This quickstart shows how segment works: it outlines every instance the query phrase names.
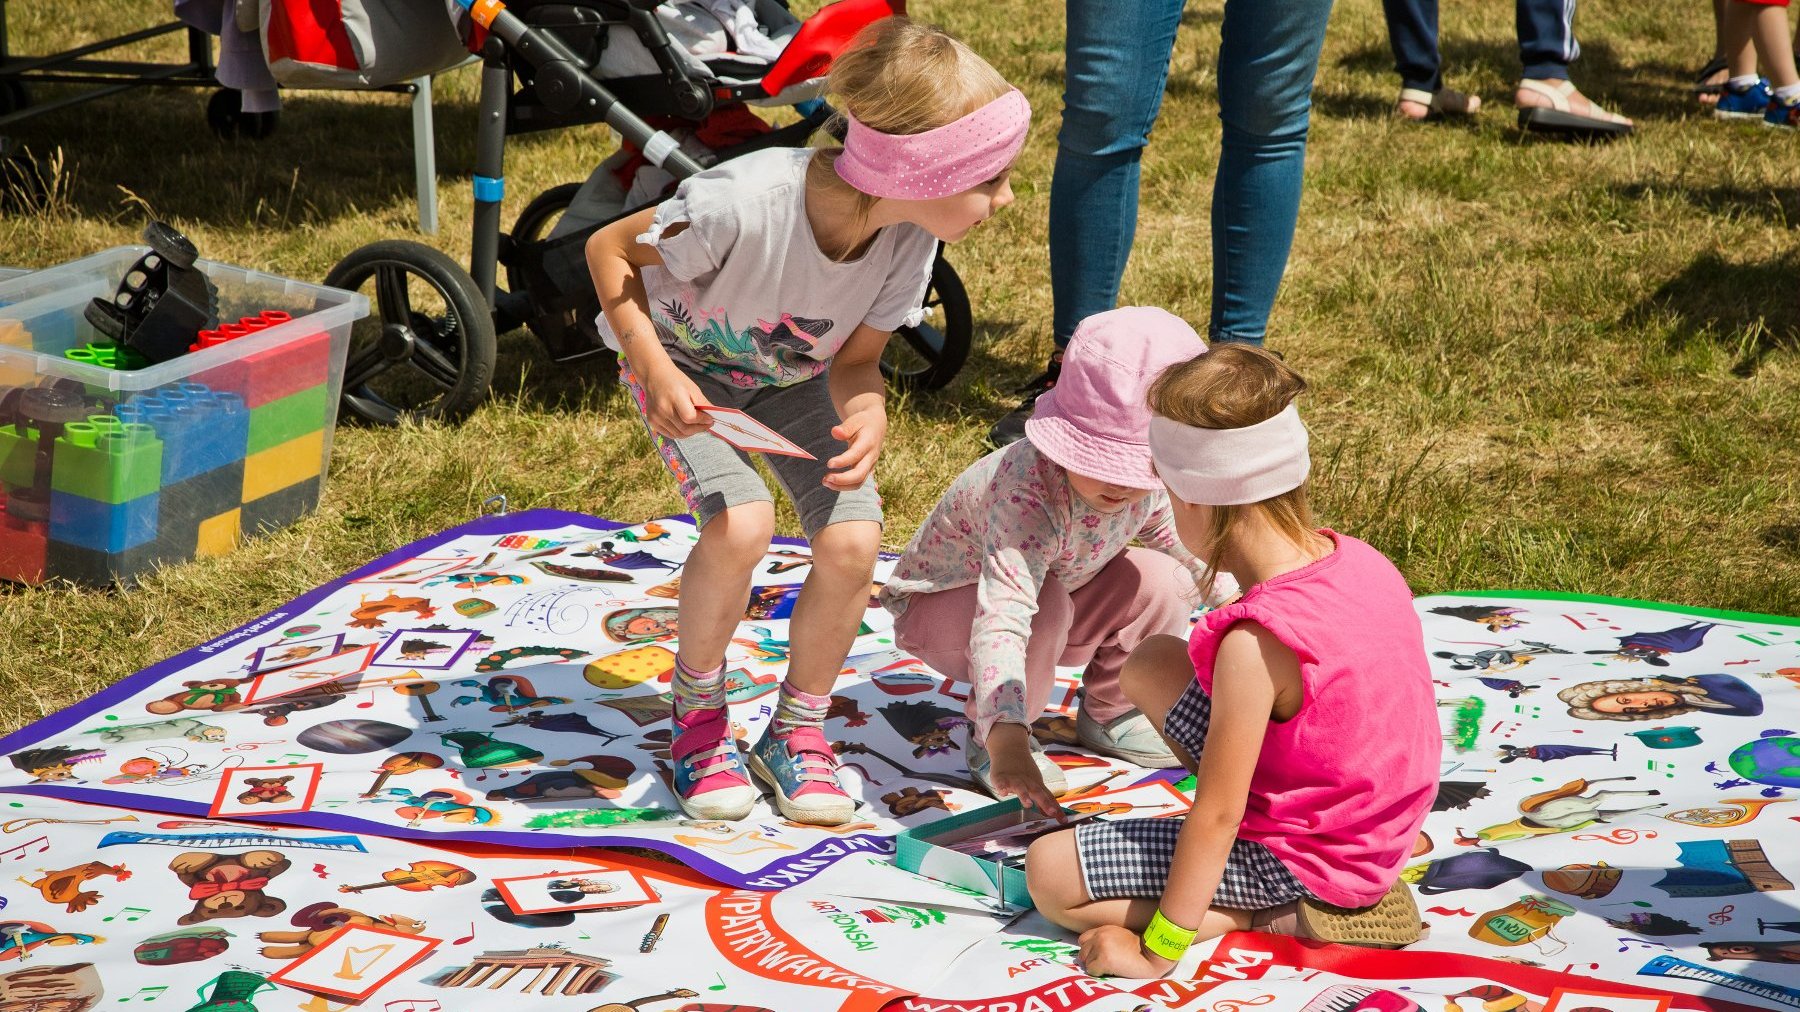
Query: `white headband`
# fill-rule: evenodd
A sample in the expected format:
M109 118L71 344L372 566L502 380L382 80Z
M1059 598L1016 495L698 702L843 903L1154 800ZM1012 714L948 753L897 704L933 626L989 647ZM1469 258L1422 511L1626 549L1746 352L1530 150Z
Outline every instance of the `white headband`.
M1305 482L1310 469L1307 432L1293 403L1267 420L1243 428L1217 429L1195 427L1160 416L1151 417L1148 440L1158 475L1178 499L1191 504L1222 506L1259 502L1297 488Z

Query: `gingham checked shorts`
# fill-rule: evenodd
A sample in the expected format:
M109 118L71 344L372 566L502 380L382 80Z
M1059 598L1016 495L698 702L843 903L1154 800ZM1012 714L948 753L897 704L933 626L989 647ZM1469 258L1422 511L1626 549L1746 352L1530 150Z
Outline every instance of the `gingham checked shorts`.
M1139 897L1154 898L1162 896L1172 863L1183 818L1147 818L1086 822L1076 827L1077 854L1086 892L1092 900ZM1222 878L1212 902L1214 906L1245 910L1267 910L1311 895L1273 853L1260 843L1239 838L1232 844ZM1210 719L1211 700L1195 681L1191 684L1167 715L1164 732L1197 760L1203 750Z

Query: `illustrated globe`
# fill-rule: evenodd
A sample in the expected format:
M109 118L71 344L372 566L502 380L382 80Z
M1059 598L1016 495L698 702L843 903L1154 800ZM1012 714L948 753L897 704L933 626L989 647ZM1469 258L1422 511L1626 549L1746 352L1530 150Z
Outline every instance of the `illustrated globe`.
M1746 779L1775 786L1800 788L1800 737L1767 737L1747 743L1732 751L1728 763L1738 775Z

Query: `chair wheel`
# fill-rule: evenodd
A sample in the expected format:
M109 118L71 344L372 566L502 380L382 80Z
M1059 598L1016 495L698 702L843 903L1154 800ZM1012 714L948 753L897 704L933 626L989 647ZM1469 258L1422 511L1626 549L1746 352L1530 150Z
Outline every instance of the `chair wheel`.
M918 326L898 328L883 355L880 369L894 390L938 390L949 384L965 363L972 347L972 311L965 288L954 268L943 258L941 245L924 300L925 318Z
M325 278L325 285L353 291L368 289L373 313L353 327L341 396L343 411L369 424L394 425L403 419L458 421L485 399L494 368L497 342L491 312L473 280L457 263L436 249L410 241L388 240L361 247L342 259Z

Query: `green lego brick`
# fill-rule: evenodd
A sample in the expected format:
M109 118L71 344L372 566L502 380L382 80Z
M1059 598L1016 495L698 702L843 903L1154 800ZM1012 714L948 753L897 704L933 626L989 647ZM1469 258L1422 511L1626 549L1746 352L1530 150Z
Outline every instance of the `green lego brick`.
M35 479L35 457L37 446L37 435L35 430L17 425L0 426L0 482L13 487L32 487Z
M116 505L156 493L159 489L164 446L147 424L121 425L110 416L101 416L105 421L71 422L55 443L51 484L54 491Z
M254 454L323 428L330 409L329 385L320 384L251 409L247 454Z

